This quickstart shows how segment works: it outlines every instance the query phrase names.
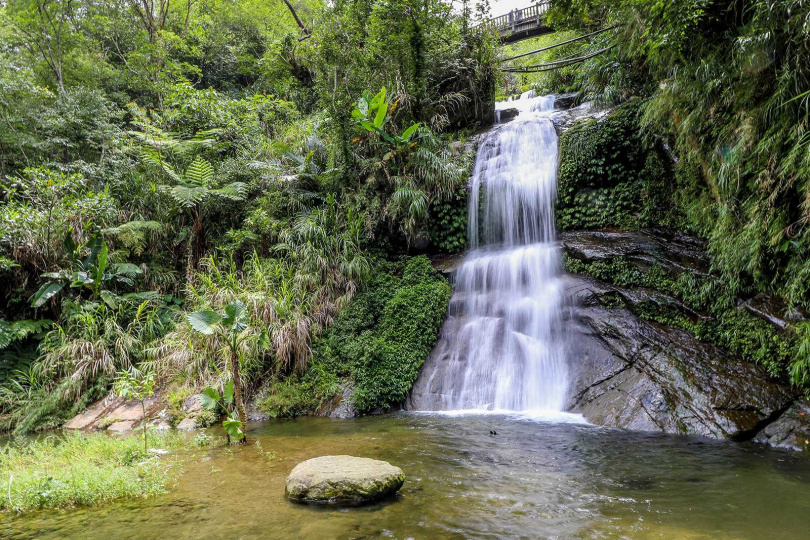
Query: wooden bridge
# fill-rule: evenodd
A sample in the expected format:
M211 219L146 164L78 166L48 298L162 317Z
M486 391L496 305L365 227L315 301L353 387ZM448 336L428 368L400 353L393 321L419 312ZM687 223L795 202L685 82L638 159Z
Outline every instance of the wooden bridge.
M545 16L551 2L542 2L530 7L513 11L504 15L490 19L482 24L497 29L502 43L511 43L553 32L555 31L545 24Z

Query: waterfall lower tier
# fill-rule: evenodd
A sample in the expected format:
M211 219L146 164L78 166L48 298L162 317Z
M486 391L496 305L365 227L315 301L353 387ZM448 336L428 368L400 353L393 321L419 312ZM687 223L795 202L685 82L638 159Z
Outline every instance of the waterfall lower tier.
M508 124L496 126L481 143L472 180L469 213L471 251L457 272L456 287L439 347L423 370L413 392L412 407L418 410L479 410L520 411L531 410L562 411L566 399L567 369L561 338L562 283L560 253L555 243L554 209L557 167L557 134L547 114L553 109L553 98L525 95L510 104L520 111L518 117Z

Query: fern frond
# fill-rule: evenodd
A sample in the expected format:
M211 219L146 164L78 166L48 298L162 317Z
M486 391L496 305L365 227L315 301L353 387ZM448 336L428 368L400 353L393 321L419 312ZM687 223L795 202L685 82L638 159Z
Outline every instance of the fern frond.
M170 197L180 206L184 208L191 208L205 200L211 192L207 187L201 186L196 186L190 187L181 185L167 187L166 190Z
M234 182L221 188L217 189L211 191L211 194L234 201L239 201L244 200L248 189L247 184L240 182Z
M206 186L212 182L214 175L214 170L212 165L204 159L198 156L189 166L186 170L184 176L185 181L201 186Z
M163 225L159 222L155 221L149 221L133 220L112 228L104 229L105 234L115 235L118 239L126 248L131 250L137 255L141 255L145 249L146 245L148 239L162 229Z

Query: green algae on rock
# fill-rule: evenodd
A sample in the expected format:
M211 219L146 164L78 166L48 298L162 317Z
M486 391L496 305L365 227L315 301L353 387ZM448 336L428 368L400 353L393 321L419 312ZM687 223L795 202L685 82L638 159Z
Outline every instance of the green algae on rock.
M286 496L295 502L322 504L343 504L354 505L374 501L396 493L404 485L405 476L402 470L384 461L343 455L316 457L298 464L286 479Z

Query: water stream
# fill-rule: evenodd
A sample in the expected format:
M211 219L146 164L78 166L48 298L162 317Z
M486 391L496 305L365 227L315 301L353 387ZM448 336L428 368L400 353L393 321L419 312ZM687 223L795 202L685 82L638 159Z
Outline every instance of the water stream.
M556 193L558 138L549 116L554 107L554 96L535 97L529 92L517 100L499 103L497 109L516 108L520 114L509 123L496 126L481 142L472 179L468 214L471 251L458 270L449 316L452 322L445 326L443 338L450 343L449 350L441 357L428 362L414 392L413 409L425 410L532 411L539 414L557 413L563 410L567 386L567 370L561 338L562 283L560 253L555 243L554 204Z

